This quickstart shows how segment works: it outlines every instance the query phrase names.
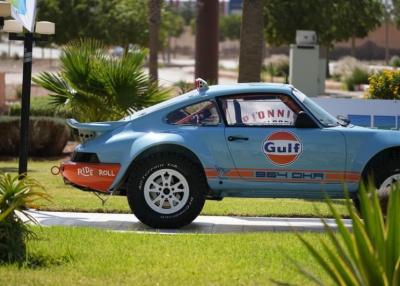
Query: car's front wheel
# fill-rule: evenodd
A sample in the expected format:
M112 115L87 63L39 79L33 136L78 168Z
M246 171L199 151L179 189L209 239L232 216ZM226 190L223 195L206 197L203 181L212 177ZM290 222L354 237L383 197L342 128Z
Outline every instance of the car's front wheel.
M133 169L128 182L128 190L127 195L129 204L133 212L139 220L145 224L155 228L179 228L192 222L199 214L204 206L206 185L205 179L200 168L191 161L184 157L177 154L169 153L151 155L142 161Z
M375 188L380 202L381 208L385 215L387 210L388 204L389 196L392 190L395 185L400 183L400 152L396 150L392 150L392 152L384 154L376 159L368 166L367 170L364 175L363 180L365 184L371 183L370 181L371 179ZM360 209L360 204L358 198L355 199L355 204L358 209Z

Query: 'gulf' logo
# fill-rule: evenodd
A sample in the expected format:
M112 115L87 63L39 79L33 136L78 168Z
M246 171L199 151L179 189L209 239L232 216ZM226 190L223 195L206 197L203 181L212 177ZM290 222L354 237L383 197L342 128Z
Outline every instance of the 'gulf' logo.
M287 165L291 164L297 160L302 151L302 145L300 141L296 135L290 132L284 131L278 131L280 132L275 132L268 136L263 143L262 150L268 159L277 165Z

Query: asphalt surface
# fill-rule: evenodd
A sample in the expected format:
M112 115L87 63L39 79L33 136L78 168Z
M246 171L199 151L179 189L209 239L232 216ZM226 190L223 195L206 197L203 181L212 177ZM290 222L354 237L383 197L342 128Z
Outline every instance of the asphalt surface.
M269 232L273 231L277 232L300 231L320 232L324 231L324 226L319 218L286 218L264 217L239 217L217 216L200 216L191 224L180 229L157 230L149 227L141 223L134 215L130 214L86 213L58 212L35 211L31 210L26 212L35 219L41 226L59 226L82 227L92 227L116 231L120 231L168 233L233 233L256 232ZM326 221L332 228L336 229L336 225L333 219L327 219ZM351 220L344 219L344 224L351 229Z

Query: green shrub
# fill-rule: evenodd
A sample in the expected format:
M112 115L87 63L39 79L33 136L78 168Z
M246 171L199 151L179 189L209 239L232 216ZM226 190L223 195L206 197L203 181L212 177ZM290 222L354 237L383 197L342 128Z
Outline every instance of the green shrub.
M64 47L60 59L60 72L56 74L47 72L42 73L33 79L35 83L51 92L52 104L56 107L65 107L80 121L89 122L98 121L117 120L131 113L166 99L169 91L159 89L157 82L151 82L143 70L146 54L145 50L136 50L128 53L120 58L114 58L109 56L107 48L102 42L88 39L71 42Z
M390 63L390 66L397 68L400 67L400 57L396 55L394 56L390 59L389 65Z
M16 211L23 213L25 208L32 205L35 201L41 199L50 200L50 197L44 192L44 188L35 180L28 177L21 179L16 176L0 173L0 262L6 263L15 262L21 262L25 260L26 256L26 247L25 242L33 235L22 220L16 213ZM29 219L30 215L24 214Z
M51 96L40 96L38 97L34 97L31 99L30 114L32 116L58 117L63 118L70 118L74 116L65 108L61 106L56 108L55 106L51 104ZM9 115L12 116L19 116L21 112L21 107L20 103L15 103L10 106Z
M15 96L17 99L21 99L22 97L22 86L17 86L15 89Z
M288 56L284 55L274 55L269 58L267 58L264 62L263 69L267 72L272 76L287 77L289 74L289 60Z
M62 119L47 117L31 117L29 131L29 154L33 156L56 156L61 154L70 136L70 130ZM0 119L0 130L7 130L6 132L2 132L2 137L0 141L0 155L12 156L16 156L19 154L20 132L20 117L2 116Z
M370 75L367 70L357 67L356 67L349 76L345 77L343 81L345 86L347 90L352 91L354 91L356 86L362 84L368 84Z
M187 82L181 80L175 83L174 86L178 88L178 90L179 94L183 94L188 92L194 89L195 87L195 85L193 83Z
M359 193L361 213L363 218L362 220L357 212L353 207L351 200L347 197L346 204L353 224L352 231L346 228L332 202L327 201L338 228L337 233L328 226L327 222L323 220L331 245L321 241L324 250L322 254L310 243L299 235L300 239L325 272L335 285L379 285L396 286L400 285L400 230L399 226L400 218L400 185L393 187L389 197L388 211L386 218L384 218L375 187L371 184L367 191L363 185ZM302 267L298 265L300 271L317 284L322 285L328 284L320 280Z
M389 70L385 70L373 75L369 79L369 88L366 97L372 99L400 99L400 71L395 70L393 71Z

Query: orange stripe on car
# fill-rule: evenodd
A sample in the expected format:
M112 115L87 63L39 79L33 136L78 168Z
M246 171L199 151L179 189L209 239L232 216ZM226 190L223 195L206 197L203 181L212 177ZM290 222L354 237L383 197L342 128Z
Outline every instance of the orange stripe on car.
M208 168L204 170L206 171L205 172L206 176L210 178L211 177L218 177L218 171L216 169Z
M340 172L336 171L306 170L297 170L275 169L232 169L224 173L222 177L225 177L230 179L235 180L239 179L252 181L289 182L312 182L316 183L333 182L358 182L361 177L359 173L355 172ZM258 171L259 172L285 172L294 173L298 172L309 173L324 173L324 179L322 180L315 179L279 178L264 178L256 177L254 173ZM214 178L219 176L217 169L207 168L205 171L208 178Z

